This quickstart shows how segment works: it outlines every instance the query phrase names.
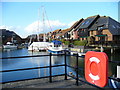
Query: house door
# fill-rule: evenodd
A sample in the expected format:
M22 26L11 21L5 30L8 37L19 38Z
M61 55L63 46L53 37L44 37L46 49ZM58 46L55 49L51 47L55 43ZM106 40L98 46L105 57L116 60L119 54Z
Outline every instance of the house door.
M101 36L100 39L101 44L104 44L105 42L105 36Z

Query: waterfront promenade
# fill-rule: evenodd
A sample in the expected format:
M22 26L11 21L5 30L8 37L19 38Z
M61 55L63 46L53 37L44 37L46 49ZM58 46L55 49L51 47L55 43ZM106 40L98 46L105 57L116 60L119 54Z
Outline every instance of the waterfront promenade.
M76 82L76 80L70 77L66 77L69 79L65 80L64 81L64 76L56 76L58 77L53 77L53 79L52 83L49 82L49 78L37 79L29 80L14 82L2 84L2 88L4 89L5 88L96 88L97 90L97 87L89 85L89 84L79 81L79 85L77 87Z
M68 55L66 54L61 56L55 56L46 52L43 53L43 52L34 53L36 55L29 55L33 53L31 53L28 52L27 49L20 49L22 50L17 50L13 52L15 53L14 55L19 52L19 56L20 57L16 56L10 58L9 56L5 58L2 58L3 64L4 66L9 66L5 68L3 68L5 69L0 71L4 74L2 80L3 83L1 84L3 89L6 88L45 88L100 88L96 86L87 82L84 77L83 69L82 65L84 65L84 59L80 57L79 59L78 55L74 55L70 57L68 53ZM9 52L2 52L3 56L9 55L12 56L13 51L10 52L10 54L5 54ZM111 83L112 82L108 82L106 87L103 88L111 88ZM116 59L111 59L114 64L114 62L118 63L119 61L113 61L114 60L119 60L117 59L120 56L114 56L117 57ZM113 77L112 80L116 80L119 86L119 80ZM112 64L111 67L108 72L112 72L113 65ZM25 57L24 53L26 53L26 50L28 53ZM39 74L39 70L33 70L35 69L41 69ZM74 79L68 76L70 75L75 78ZM109 76L109 81L110 81L111 78ZM26 63L25 66L22 64ZM38 62L38 63L32 63L34 62ZM12 65L12 68L10 68L11 66L9 65ZM114 66L115 69L117 67L115 66ZM33 64L37 64L33 66ZM65 80L66 78L67 76L67 80ZM7 62L7 65L6 64L5 62ZM17 64L18 62L19 64L19 65ZM114 69L113 69L114 71L116 70ZM72 74L70 73L71 71L72 73ZM115 75L114 72L113 75ZM20 54L21 51L21 56ZM14 63L14 68L13 66ZM27 68L26 66L27 64ZM48 71L47 69L48 67ZM113 73L109 73L111 74ZM111 61L110 62L111 64ZM39 62L39 65L38 64ZM21 66L23 67L20 67ZM58 67L60 68L57 68ZM80 68L77 68L78 67ZM112 75L111 76L112 78ZM12 82L9 82L10 81Z

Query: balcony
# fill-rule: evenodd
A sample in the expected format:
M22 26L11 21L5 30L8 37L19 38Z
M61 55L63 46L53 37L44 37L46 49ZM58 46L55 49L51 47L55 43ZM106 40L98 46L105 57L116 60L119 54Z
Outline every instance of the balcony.
M105 34L98 34L94 36L100 37L104 37L108 35Z

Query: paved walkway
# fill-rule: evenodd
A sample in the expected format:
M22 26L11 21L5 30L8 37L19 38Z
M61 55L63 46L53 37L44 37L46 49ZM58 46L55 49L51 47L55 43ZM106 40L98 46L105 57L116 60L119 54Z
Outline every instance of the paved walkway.
M68 80L64 80L64 76L60 76L56 77L53 77L52 80L54 82L50 83L49 80L49 78L40 79L28 80L24 81L14 82L3 84L2 83L2 88L96 88L96 87L89 85L83 82L80 82L79 80L79 86L76 86L76 80L70 77L68 77Z

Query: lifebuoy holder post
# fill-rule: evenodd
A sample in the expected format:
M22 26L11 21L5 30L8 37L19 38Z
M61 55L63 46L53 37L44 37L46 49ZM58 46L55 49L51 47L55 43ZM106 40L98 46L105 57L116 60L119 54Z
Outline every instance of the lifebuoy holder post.
M88 51L85 56L85 77L87 81L98 86L103 87L107 84L108 80L108 58L106 54L107 53L102 52Z

